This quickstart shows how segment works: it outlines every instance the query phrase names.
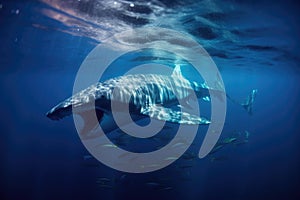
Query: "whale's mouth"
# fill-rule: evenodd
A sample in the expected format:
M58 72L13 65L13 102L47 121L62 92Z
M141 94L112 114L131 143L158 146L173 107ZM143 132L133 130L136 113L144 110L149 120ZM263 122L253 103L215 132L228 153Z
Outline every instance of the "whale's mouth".
M66 107L56 107L52 109L46 113L46 116L52 120L58 120L63 119L63 118L72 114L72 105L70 105Z
M60 106L55 107L46 113L46 115L49 119L53 120L57 120L56 121L64 118L73 114L77 114L84 118L84 119L87 123L88 116L94 116L91 114L95 112L97 117L98 121L101 121L103 117L104 113L105 112L97 108L90 108L89 106L77 107L74 111L71 104L67 106L66 106L58 107Z
M52 120L58 120L62 119L62 118L54 114L50 111L49 110L46 114L46 116Z

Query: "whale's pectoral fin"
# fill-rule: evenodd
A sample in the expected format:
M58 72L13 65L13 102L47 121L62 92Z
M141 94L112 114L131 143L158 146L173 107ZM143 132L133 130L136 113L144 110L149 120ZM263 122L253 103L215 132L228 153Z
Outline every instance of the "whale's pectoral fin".
M80 135L85 137L91 134L93 129L95 129L99 123L102 119L104 115L104 112L98 109L94 110L90 110L78 113L75 114L78 114L83 120L83 127L80 131ZM97 118L95 118L95 113L96 115Z
M141 113L150 117L151 118L165 121L182 124L208 124L211 122L205 118L204 118L185 112L173 110L171 108L167 108L157 105L152 105L150 106L142 109L141 112Z
M236 104L240 105L247 111L249 115L252 115L252 111L253 105L254 102L258 91L257 89L253 89L247 98L245 102L241 103L237 101L232 98L227 94L226 95L229 100Z
M259 90L256 89L252 90L245 102L241 104L246 111L247 111L249 115L252 115L252 109L254 101L256 97L256 95L258 91Z

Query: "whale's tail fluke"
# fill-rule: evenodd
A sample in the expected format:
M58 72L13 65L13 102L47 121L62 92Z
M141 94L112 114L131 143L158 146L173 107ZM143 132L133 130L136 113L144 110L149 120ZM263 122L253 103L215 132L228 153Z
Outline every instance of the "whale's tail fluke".
M255 102L256 95L258 91L257 89L253 89L245 101L246 102L240 103L238 102L233 99L228 95L226 95L228 99L232 101L232 102L240 105L247 111L249 115L252 115L252 111L254 100Z
M246 110L248 113L248 114L252 115L252 111L253 103L256 97L256 95L258 91L259 90L256 89L252 90L245 102L241 104Z

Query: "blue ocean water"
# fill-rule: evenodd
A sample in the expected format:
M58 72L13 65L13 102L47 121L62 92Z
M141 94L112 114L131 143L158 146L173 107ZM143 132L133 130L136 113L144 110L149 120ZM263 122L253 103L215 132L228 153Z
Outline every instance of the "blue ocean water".
M1 45L0 49L1 133L1 187L0 191L1 199L198 199L300 199L300 171L299 122L300 78L299 63L300 59L299 44L299 6L296 1L263 1L205 0L199 1L187 0L117 1L83 0L73 1L69 0L11 1L1 0L0 5L0 31ZM226 119L220 142L232 137L237 140L224 145L215 152L202 159L196 156L207 127L200 127L195 142L183 157L164 169L146 174L132 174L120 172L105 166L89 155L79 138L72 118L68 117L58 121L52 121L46 117L45 113L59 102L71 96L77 71L89 52L108 37L126 29L153 26L172 29L192 36L203 46L212 57L221 72L227 93L239 100L243 100L253 88L259 90L253 106L253 115L249 116L242 108L228 101ZM118 76L126 72L133 63L140 64L153 60L173 67L171 61L161 56L157 58L145 54L144 59L120 60L120 69L108 71L107 78ZM183 68L183 75L188 77L194 74Z

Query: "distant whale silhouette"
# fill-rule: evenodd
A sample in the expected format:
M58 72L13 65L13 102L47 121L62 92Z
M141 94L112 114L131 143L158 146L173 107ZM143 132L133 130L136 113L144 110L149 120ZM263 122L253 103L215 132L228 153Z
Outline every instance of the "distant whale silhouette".
M210 101L210 94L217 95L222 92L208 88L205 84L200 84L195 82L191 82L182 76L180 66L177 64L171 76L152 74L139 74L122 76L110 79L103 82L99 82L92 85L60 103L45 114L52 120L58 120L72 114L72 108L74 113L81 115L84 119L87 114L95 111L100 124L105 114L111 114L111 102L113 101L119 104L124 104L128 103L130 114L137 116L136 120L147 116L154 119L181 124L210 124L209 120L203 117L197 116L187 112L172 108L182 106L190 107L188 101L192 91L200 98L206 101ZM229 99L245 108L250 115L252 112L252 107L257 91L253 89L245 103L238 103L226 94ZM84 131L88 132L95 125L89 124L88 120L85 121ZM178 105L178 99L181 99L184 105ZM122 110L117 111L122 113ZM129 95L130 99L127 98Z

